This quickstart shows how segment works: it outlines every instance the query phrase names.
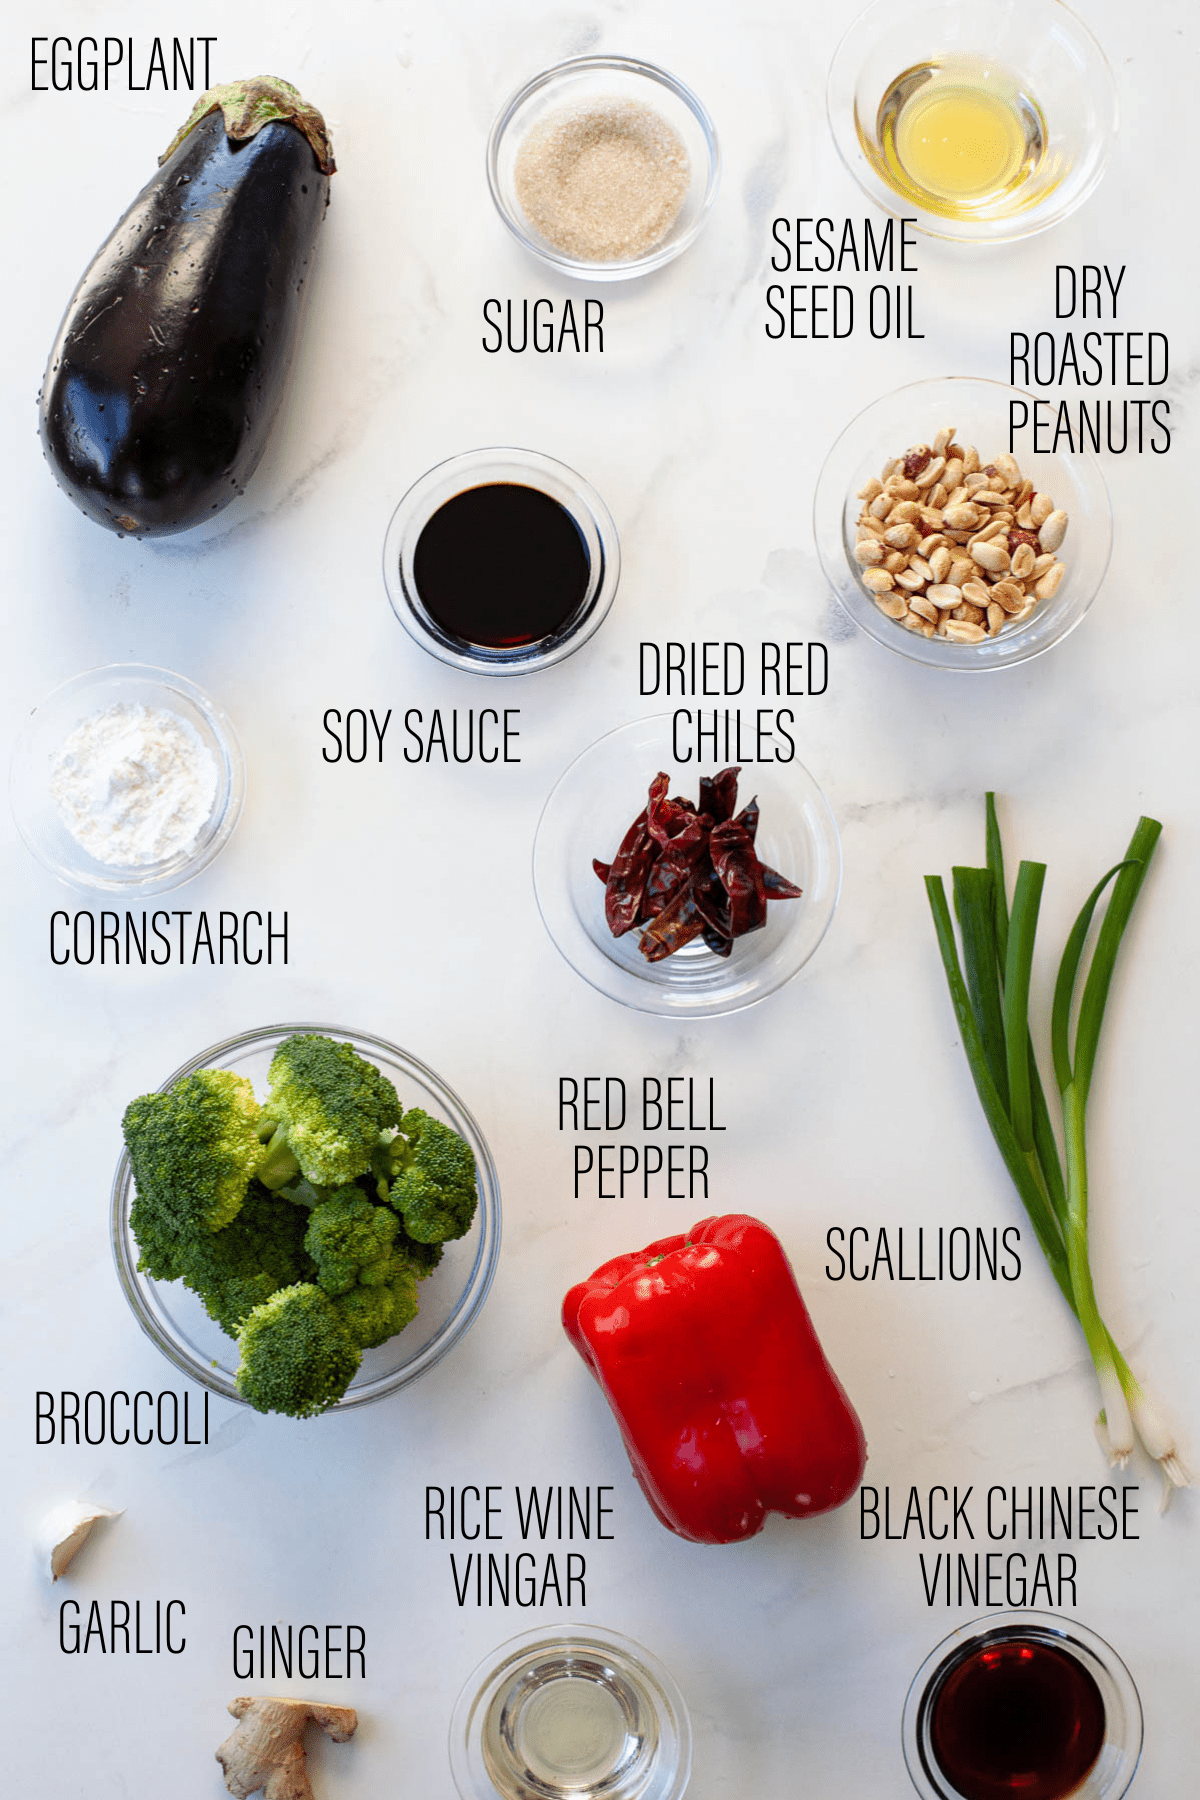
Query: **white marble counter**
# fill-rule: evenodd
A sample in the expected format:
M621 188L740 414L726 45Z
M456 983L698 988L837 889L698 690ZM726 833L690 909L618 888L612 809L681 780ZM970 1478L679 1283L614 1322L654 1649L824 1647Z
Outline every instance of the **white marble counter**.
M184 670L232 713L249 760L249 801L229 849L171 905L289 911L289 966L238 970L51 967L48 915L74 899L34 862L4 819L3 962L8 1003L4 1545L10 1791L20 1795L218 1799L226 1703L245 1687L230 1665L236 1623L355 1621L367 1629L368 1679L290 1688L359 1706L359 1740L312 1753L321 1800L451 1795L445 1730L460 1683L491 1646L560 1612L455 1605L447 1548L424 1542L425 1484L494 1483L532 1483L612 1484L615 1540L587 1547L586 1618L638 1637L670 1666L692 1707L696 1800L906 1793L899 1720L907 1683L931 1646L975 1609L925 1605L915 1545L860 1543L857 1506L723 1550L683 1544L655 1524L630 1475L609 1412L558 1329L559 1296L600 1260L717 1209L761 1213L787 1244L826 1348L864 1419L876 1486L1103 1483L1082 1341L1024 1231L1025 1269L1015 1286L828 1282L828 1227L1021 1224L1021 1214L971 1093L938 962L920 877L980 851L982 790L1005 796L1009 851L1049 862L1035 1004L1048 1008L1051 955L1083 895L1146 809L1165 821L1164 840L1118 973L1093 1099L1095 1269L1112 1323L1200 1458L1192 1135L1200 838L1193 697L1200 645L1191 568L1199 257L1188 186L1198 37L1184 0L1139 9L1086 0L1119 82L1124 129L1103 187L1069 223L1018 248L967 255L921 242L917 342L769 343L763 330L771 218L866 211L834 151L824 115L824 73L855 4L516 4L160 5L66 1L9 37L6 65L8 300L3 356L7 733L49 688L85 666L134 659ZM301 1426L216 1400L208 1448L35 1447L34 1390L183 1386L133 1321L111 1268L106 1208L123 1106L203 1046L246 1027L321 1016L391 1037L440 1071L478 1116L502 1176L505 1242L488 1306L453 1356L392 1400ZM33 407L47 349L73 282L188 110L183 95L30 93L27 39L32 33L215 33L214 79L266 68L292 77L327 113L339 158L312 313L288 408L249 495L201 537L119 542L73 510L43 467ZM1125 263L1121 326L1169 333L1171 453L1103 458L1116 521L1113 565L1089 619L1071 640L1029 666L977 681L920 668L850 631L825 587L811 542L811 495L826 449L854 411L902 382L955 372L1007 379L1008 330L1052 325L1055 263ZM542 802L567 761L604 730L662 705L637 695L638 642L646 638L818 639L830 646L829 692L799 704L799 754L826 790L843 832L844 896L828 940L795 981L754 1010L688 1026L623 1010L585 986L555 952L533 904L528 855ZM612 617L579 656L502 691L522 712L519 768L327 767L320 755L325 708L495 705L497 684L442 668L398 629L379 578L383 530L402 490L437 459L489 441L528 444L576 466L604 495L621 532L625 571ZM639 54L680 74L712 110L725 152L724 188L694 250L650 281L606 288L603 356L486 355L481 301L571 291L521 254L495 217L484 180L483 142L498 104L537 68L591 49ZM1078 1545L1078 1616L1112 1640L1135 1673L1148 1721L1138 1800L1183 1796L1195 1778L1200 1539L1192 1495L1159 1518L1154 1473L1139 1462L1139 1541ZM711 1203L573 1200L569 1140L555 1129L559 1075L711 1075L729 1128L713 1150ZM182 1657L64 1656L57 1645L59 1599L32 1571L28 1541L43 1509L77 1494L128 1509L77 1564L66 1597L185 1600L188 1646Z

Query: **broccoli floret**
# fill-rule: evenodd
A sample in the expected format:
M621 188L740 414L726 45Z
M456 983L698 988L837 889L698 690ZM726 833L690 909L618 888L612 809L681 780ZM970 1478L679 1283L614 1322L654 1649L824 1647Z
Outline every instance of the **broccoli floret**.
M281 1412L294 1417L308 1417L328 1409L343 1395L358 1367L361 1355L343 1328L332 1301L319 1287L306 1283L283 1288L249 1314L237 1335L241 1358L236 1380L240 1394L255 1410Z
M455 1130L420 1109L410 1109L402 1118L394 1150L403 1142L408 1148L402 1159L397 1158L401 1170L390 1189L389 1202L401 1215L407 1235L421 1244L438 1243L463 1236L471 1225L477 1205L475 1163L470 1147Z
M250 1082L228 1071L203 1070L177 1081L169 1091L136 1098L125 1111L123 1128L136 1186L130 1221L140 1252L139 1267L160 1281L179 1278L186 1249L204 1233L219 1230L239 1213L250 1181L263 1161L264 1151L259 1137L260 1111Z
M217 1232L203 1234L183 1253L183 1282L199 1296L209 1314L230 1336L234 1336L250 1311L280 1289L312 1278L313 1264L303 1247L307 1215L280 1200L253 1182L237 1217Z
M443 1257L444 1247L441 1242L424 1243L411 1238L402 1225L394 1246L398 1253L402 1251L412 1265L417 1281L424 1280L436 1269Z
M370 1286L387 1279L391 1248L400 1226L395 1214L386 1207L374 1205L360 1187L350 1184L337 1190L311 1210L303 1247L316 1265L318 1284L331 1296L345 1294L358 1283Z
M381 1345L410 1323L418 1311L417 1288L418 1273L409 1257L402 1252L389 1252L386 1258L372 1266L374 1279L368 1284L365 1280L333 1298L333 1304L344 1330L359 1348L368 1349Z
M264 1128L272 1132L259 1178L272 1190L294 1182L297 1173L316 1186L338 1187L367 1172L382 1133L399 1124L402 1108L392 1083L348 1044L316 1034L297 1034L280 1045L270 1065L268 1097L263 1109Z

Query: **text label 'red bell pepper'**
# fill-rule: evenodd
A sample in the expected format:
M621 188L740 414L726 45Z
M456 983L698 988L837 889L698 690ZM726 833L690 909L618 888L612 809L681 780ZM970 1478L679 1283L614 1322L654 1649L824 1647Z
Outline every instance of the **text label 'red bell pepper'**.
M706 1218L688 1233L663 1239L606 1263L568 1292L563 1304L563 1327L602 1388L616 1416L635 1475L662 1524L695 1542L726 1543L754 1536L772 1511L797 1519L837 1507L858 1488L867 1455L861 1423L822 1351L782 1246L770 1228L746 1215Z

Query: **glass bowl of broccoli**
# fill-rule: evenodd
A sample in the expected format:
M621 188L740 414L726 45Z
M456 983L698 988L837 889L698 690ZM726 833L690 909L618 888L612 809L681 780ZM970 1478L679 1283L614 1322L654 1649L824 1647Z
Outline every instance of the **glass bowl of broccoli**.
M414 1380L450 1351L477 1317L491 1284L499 1249L500 1197L495 1167L477 1123L453 1091L425 1064L381 1038L332 1026L303 1023L260 1028L219 1043L188 1061L156 1092L132 1100L123 1120L126 1145L111 1188L111 1236L119 1280L139 1325L179 1370L211 1391L264 1410L304 1417L377 1400Z

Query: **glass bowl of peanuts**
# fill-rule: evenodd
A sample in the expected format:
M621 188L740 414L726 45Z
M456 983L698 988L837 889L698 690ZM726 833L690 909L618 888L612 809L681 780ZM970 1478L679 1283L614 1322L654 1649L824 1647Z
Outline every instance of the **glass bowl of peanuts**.
M1108 490L1098 462L1089 449L1054 448L1054 421L1037 412L1033 397L997 382L950 376L906 386L876 401L850 422L829 453L817 484L813 528L822 566L838 600L856 625L887 647L934 667L980 672L1022 663L1057 644L1082 621L1105 576L1111 551L1112 519Z

